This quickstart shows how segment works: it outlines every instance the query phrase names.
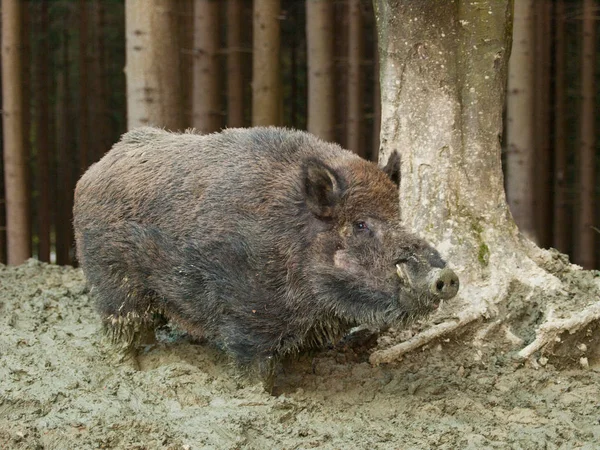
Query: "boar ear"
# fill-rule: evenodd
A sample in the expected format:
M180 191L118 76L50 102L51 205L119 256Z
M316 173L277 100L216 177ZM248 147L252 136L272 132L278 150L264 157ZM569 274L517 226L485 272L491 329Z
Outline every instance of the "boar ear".
M312 213L319 217L328 218L332 216L334 207L341 197L342 191L342 179L334 170L316 159L309 159L305 164L303 169L304 193L307 206Z
M382 169L395 184L399 187L400 181L400 156L398 152L394 151L391 154L386 164Z

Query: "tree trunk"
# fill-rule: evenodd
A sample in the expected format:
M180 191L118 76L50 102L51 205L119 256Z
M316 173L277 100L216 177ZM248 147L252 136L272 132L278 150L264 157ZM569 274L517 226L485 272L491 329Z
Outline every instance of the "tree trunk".
M535 5L535 82L531 87L535 86L535 125L533 129L535 140L535 149L534 153L535 159L532 163L534 187L534 199L535 209L534 220L537 240L537 244L546 248L551 245L553 224L552 223L551 191L552 181L552 155L550 145L551 127L550 104L551 44L551 17L552 5L551 0L538 0Z
M566 108L566 73L565 24L565 5L564 0L557 0L555 14L555 34L554 57L555 65L554 74L555 78L554 101L554 155L553 218L553 247L562 252L567 252L570 241L570 235L567 223L567 195L566 191L567 183Z
M378 159L378 155L380 144L381 114L381 100L380 77L379 54L377 37L375 32L374 45L375 47L373 55L374 63L374 73L373 106L373 129L372 160L376 161Z
M50 129L49 96L50 92L49 73L50 64L49 59L50 51L48 39L41 39L38 45L38 49L36 65L36 92L38 97L36 121L36 133L35 140L37 148L37 187L39 194L37 208L39 246L38 251L39 260L50 263L51 239L50 233L51 227L50 188L51 184L50 171ZM42 0L40 6L39 22L38 29L41 36L47 36L49 31L49 0Z
M3 158L0 158L0 264L7 264L7 252L6 219L6 207L5 184L4 179L5 177L4 162ZM0 102L2 102L2 91L0 88ZM3 139L3 133L0 126L0 133ZM0 76L0 83L1 81L1 74Z
M70 38L69 27L72 23L70 10L66 9L62 22L62 30L59 54L61 59L56 84L56 134L57 178L55 219L56 251L56 264L61 265L67 265L71 263L70 252L73 245L72 225L73 187L73 164L74 148L70 145L71 133L70 120L71 116L69 113L71 106L69 94L71 85L70 80L71 75L69 53Z
M334 27L335 77L337 89L343 89L347 84L347 77L348 73L347 64L347 49L348 45L347 18L347 9L345 3L339 2L334 2ZM342 147L347 148L346 143L347 97L344 90L344 95L336 95L336 140Z
M179 12L179 35L178 37L180 45L180 71L182 103L182 126L187 129L192 127L193 108L194 98L194 63L195 59L194 48L194 36L195 32L194 27L194 6L195 0L178 0Z
M253 31L253 64L252 87L252 122L253 126L279 125L281 116L280 81L280 29L279 18L281 5L279 0L254 0Z
M507 149L506 166L507 174L506 191L510 209L515 220L522 232L532 239L537 240L534 218L534 200L535 196L533 177L535 144L534 101L533 81L535 48L534 19L534 5L533 0L520 0L515 2L514 11L514 30L512 54L509 65L508 84L507 119Z
M243 7L242 0L227 0L227 127L242 127L244 124L244 85L242 51L243 42L242 39L242 19Z
M346 132L347 132L346 145L348 149L364 157L366 156L365 148L363 140L363 88L362 83L363 77L362 73L363 47L363 24L361 6L361 0L348 0L348 70L347 89L346 93L348 101Z
M409 2L401 2L397 9L382 1L376 2L381 56L382 120L380 164L384 164L393 152L401 152L401 201L402 219L412 230L418 230L434 242L445 243L452 261L465 269L475 265L473 277L490 271L490 265L501 262L490 258L490 252L501 252L501 248L491 248L493 234L500 233L516 237L516 229L505 203L499 137L502 132L502 112L507 59L509 55L511 6L509 0L480 2L476 8L467 1L439 2L426 0L415 6L406 6ZM471 238L461 246L450 246L451 237L462 233ZM487 33L478 36L478 26ZM485 37L485 44L474 42Z
M520 234L511 216L504 193L500 143L507 65L511 46L512 0L398 1L375 0L381 62L382 115L380 165L385 165L393 153L399 153L401 164L400 202L403 225L433 242L461 277L461 288L458 297L439 311L425 330L391 348L373 353L370 361L375 364L390 361L415 348L471 325L479 328L472 336L476 354L484 348L483 340L491 335L507 339L501 344L522 347L514 356L528 358L547 345L552 345L563 331L574 332L600 317L600 303L597 298L565 294L558 278L543 268L559 273L575 270L560 256L537 248ZM537 317L529 326L541 323L532 341L530 331L516 333L513 322L517 316ZM538 300L530 300L537 292Z
M109 113L108 101L106 97L109 90L106 83L107 71L105 53L105 6L101 0L94 0L91 5L90 45L88 49L90 61L90 74L89 105L93 105L88 111L88 122L93 124L94 138L89 141L91 147L89 155L90 163L97 161L109 149L111 144L110 140Z
M89 93L90 81L88 76L89 60L88 48L90 48L88 34L89 20L87 6L87 0L79 0L78 6L79 18L79 111L78 115L79 141L79 175L83 174L89 165L89 152L91 131L89 127L89 109L90 91Z
M308 78L308 131L318 136L324 140L330 142L335 140L335 100L334 67L333 16L333 3L328 0L306 0L306 28L307 50Z
M160 126L170 130L179 130L184 128L181 101L180 74L180 50L178 36L177 0L154 0L150 2L143 0L125 0L126 26L126 59L128 129L145 125Z
M22 263L30 256L29 221L27 190L27 157L24 145L23 118L22 68L21 59L21 2L17 0L2 0L2 73L4 168L8 264L17 265Z
M284 104L289 104L289 121L283 121L283 123L288 123L292 127L302 129L302 128L298 126L298 96L299 86L298 65L299 41L296 31L297 27L294 23L293 28L294 31L291 34L288 44L288 49L289 59L284 55L282 54L281 58L284 62L287 58L289 61L289 70L286 74L285 65L282 69L282 78L290 80L289 81L290 100L286 101L285 97L283 98ZM310 102L308 90L307 91L306 98L308 98L308 102ZM300 95L302 101L306 100L304 96ZM308 69L308 60L307 62L307 71ZM285 51L282 48L282 53Z
M123 4L108 2L101 0L104 26L105 33L104 48L102 55L102 60L105 65L105 71L106 75L103 80L108 93L117 92L127 92L128 84L126 72L127 48L126 9ZM128 123L128 101L127 96L106 95L108 108L106 113L110 114L109 129L109 144L111 145L119 139L121 135L127 131ZM105 151L111 148L109 146Z
M202 133L209 133L220 130L222 126L221 119L221 74L219 57L220 43L220 37L219 2L215 0L195 0L194 5L194 62L193 107L192 126Z
M29 255L33 255L32 241L34 220L33 211L31 207L31 194L33 190L31 171L31 160L33 155L31 135L32 119L32 96L34 92L32 85L33 81L32 69L31 30L32 30L31 21L30 2L22 2L21 48L22 90L22 101L23 135L24 155L26 155L25 165L26 187L27 207L27 240L29 243Z
M575 236L575 262L588 269L594 268L596 255L595 240L596 231L592 228L595 220L594 206L596 198L594 194L595 190L595 132L594 128L595 120L595 66L596 10L594 0L583 0L583 21L581 85L580 139L578 161L578 174L579 184L578 188L579 211Z
M0 264L7 264L7 251L6 228L5 190L4 187L4 167L3 160L0 164L0 168L2 171L0 178L1 183L0 184Z

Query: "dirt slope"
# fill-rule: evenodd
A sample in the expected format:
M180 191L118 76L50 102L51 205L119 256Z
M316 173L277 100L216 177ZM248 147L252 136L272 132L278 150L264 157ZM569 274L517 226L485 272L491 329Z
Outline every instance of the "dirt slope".
M274 396L264 392L260 382L241 375L218 351L167 328L160 333L160 344L146 349L136 360L121 361L115 347L104 339L80 271L30 262L18 268L0 267L0 449L74 449L103 448L134 449L265 449L269 448L372 449L446 449L521 448L525 449L600 448L600 367L593 355L593 330L589 330L589 344L580 351L590 353L590 368L583 368L577 363L556 368L559 361L579 361L579 355L549 362L537 371L519 364L501 348L475 350L459 338L417 352L394 365L372 367L367 363L368 353L346 348L331 349L288 363L277 377ZM379 343L383 345L392 338L384 336Z

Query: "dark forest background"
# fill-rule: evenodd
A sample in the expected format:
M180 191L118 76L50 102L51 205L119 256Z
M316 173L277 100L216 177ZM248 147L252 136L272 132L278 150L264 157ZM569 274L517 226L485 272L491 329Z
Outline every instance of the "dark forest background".
M27 169L31 255L42 260L62 264L75 264L71 212L74 186L79 176L105 153L127 128L125 0L22 0L22 35L21 44L23 99L23 122ZM543 170L532 175L536 201L532 214L538 214L534 239L544 247L555 246L578 262L575 246L576 220L580 208L578 166L580 131L582 32L582 1L538 0L535 4L535 51L531 56L535 77L534 91L536 108L534 166ZM351 0L334 0L334 21L330 24L334 39L334 74L338 90L335 101L335 141L375 161L378 151L379 102L376 32L371 1L359 1L361 35L359 53L350 51L349 34ZM308 80L305 0L282 0L279 21L281 29L281 106L279 125L307 129L307 98ZM183 129L192 126L194 46L194 2L190 0L176 1L177 39L180 55L180 81L182 88ZM241 72L244 82L243 99L236 108L241 108L244 126L252 126L252 38L253 4L251 0L238 1L242 18L240 52L243 62ZM221 73L227 78L227 0L222 0L215 30L219 35ZM349 116L349 68L357 54L360 70L359 82L352 80L360 98L360 120ZM0 262L7 262L6 220L4 207L0 207ZM222 109L218 112L221 128L228 125L227 83L223 82L220 90ZM555 155L558 150L566 155L564 166L557 166ZM599 265L600 241L600 235L596 240L594 267ZM348 142L350 128L359 133L358 144ZM594 166L598 175L600 152L596 143ZM594 202L598 197L600 176L594 180ZM564 199L556 200L557 185L566 194ZM0 185L0 204L4 205L4 179ZM595 208L595 226L600 229L600 213ZM598 83L594 83L594 96L598 105ZM595 115L595 130L600 124L600 116ZM567 225L555 227L556 219ZM557 81L557 70L565 76ZM560 209L555 208L557 201L562 201ZM599 80L596 68L594 81Z

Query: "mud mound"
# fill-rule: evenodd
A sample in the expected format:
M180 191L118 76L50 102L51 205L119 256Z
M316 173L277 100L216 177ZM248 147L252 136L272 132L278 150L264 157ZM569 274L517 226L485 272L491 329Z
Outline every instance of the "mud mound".
M123 360L103 336L99 322L85 290L83 276L80 270L50 266L31 261L17 268L0 267L0 448L15 449L117 448L122 449L352 448L386 449L525 448L597 448L600 442L600 367L557 370L551 361L538 371L515 363L510 354L500 351L478 353L456 338L412 354L397 364L372 367L367 362L368 354L342 347L317 353L286 364L277 378L274 396L264 392L261 382L242 376L216 349L190 340L186 335L165 328L160 334L159 344L145 349L135 361Z

